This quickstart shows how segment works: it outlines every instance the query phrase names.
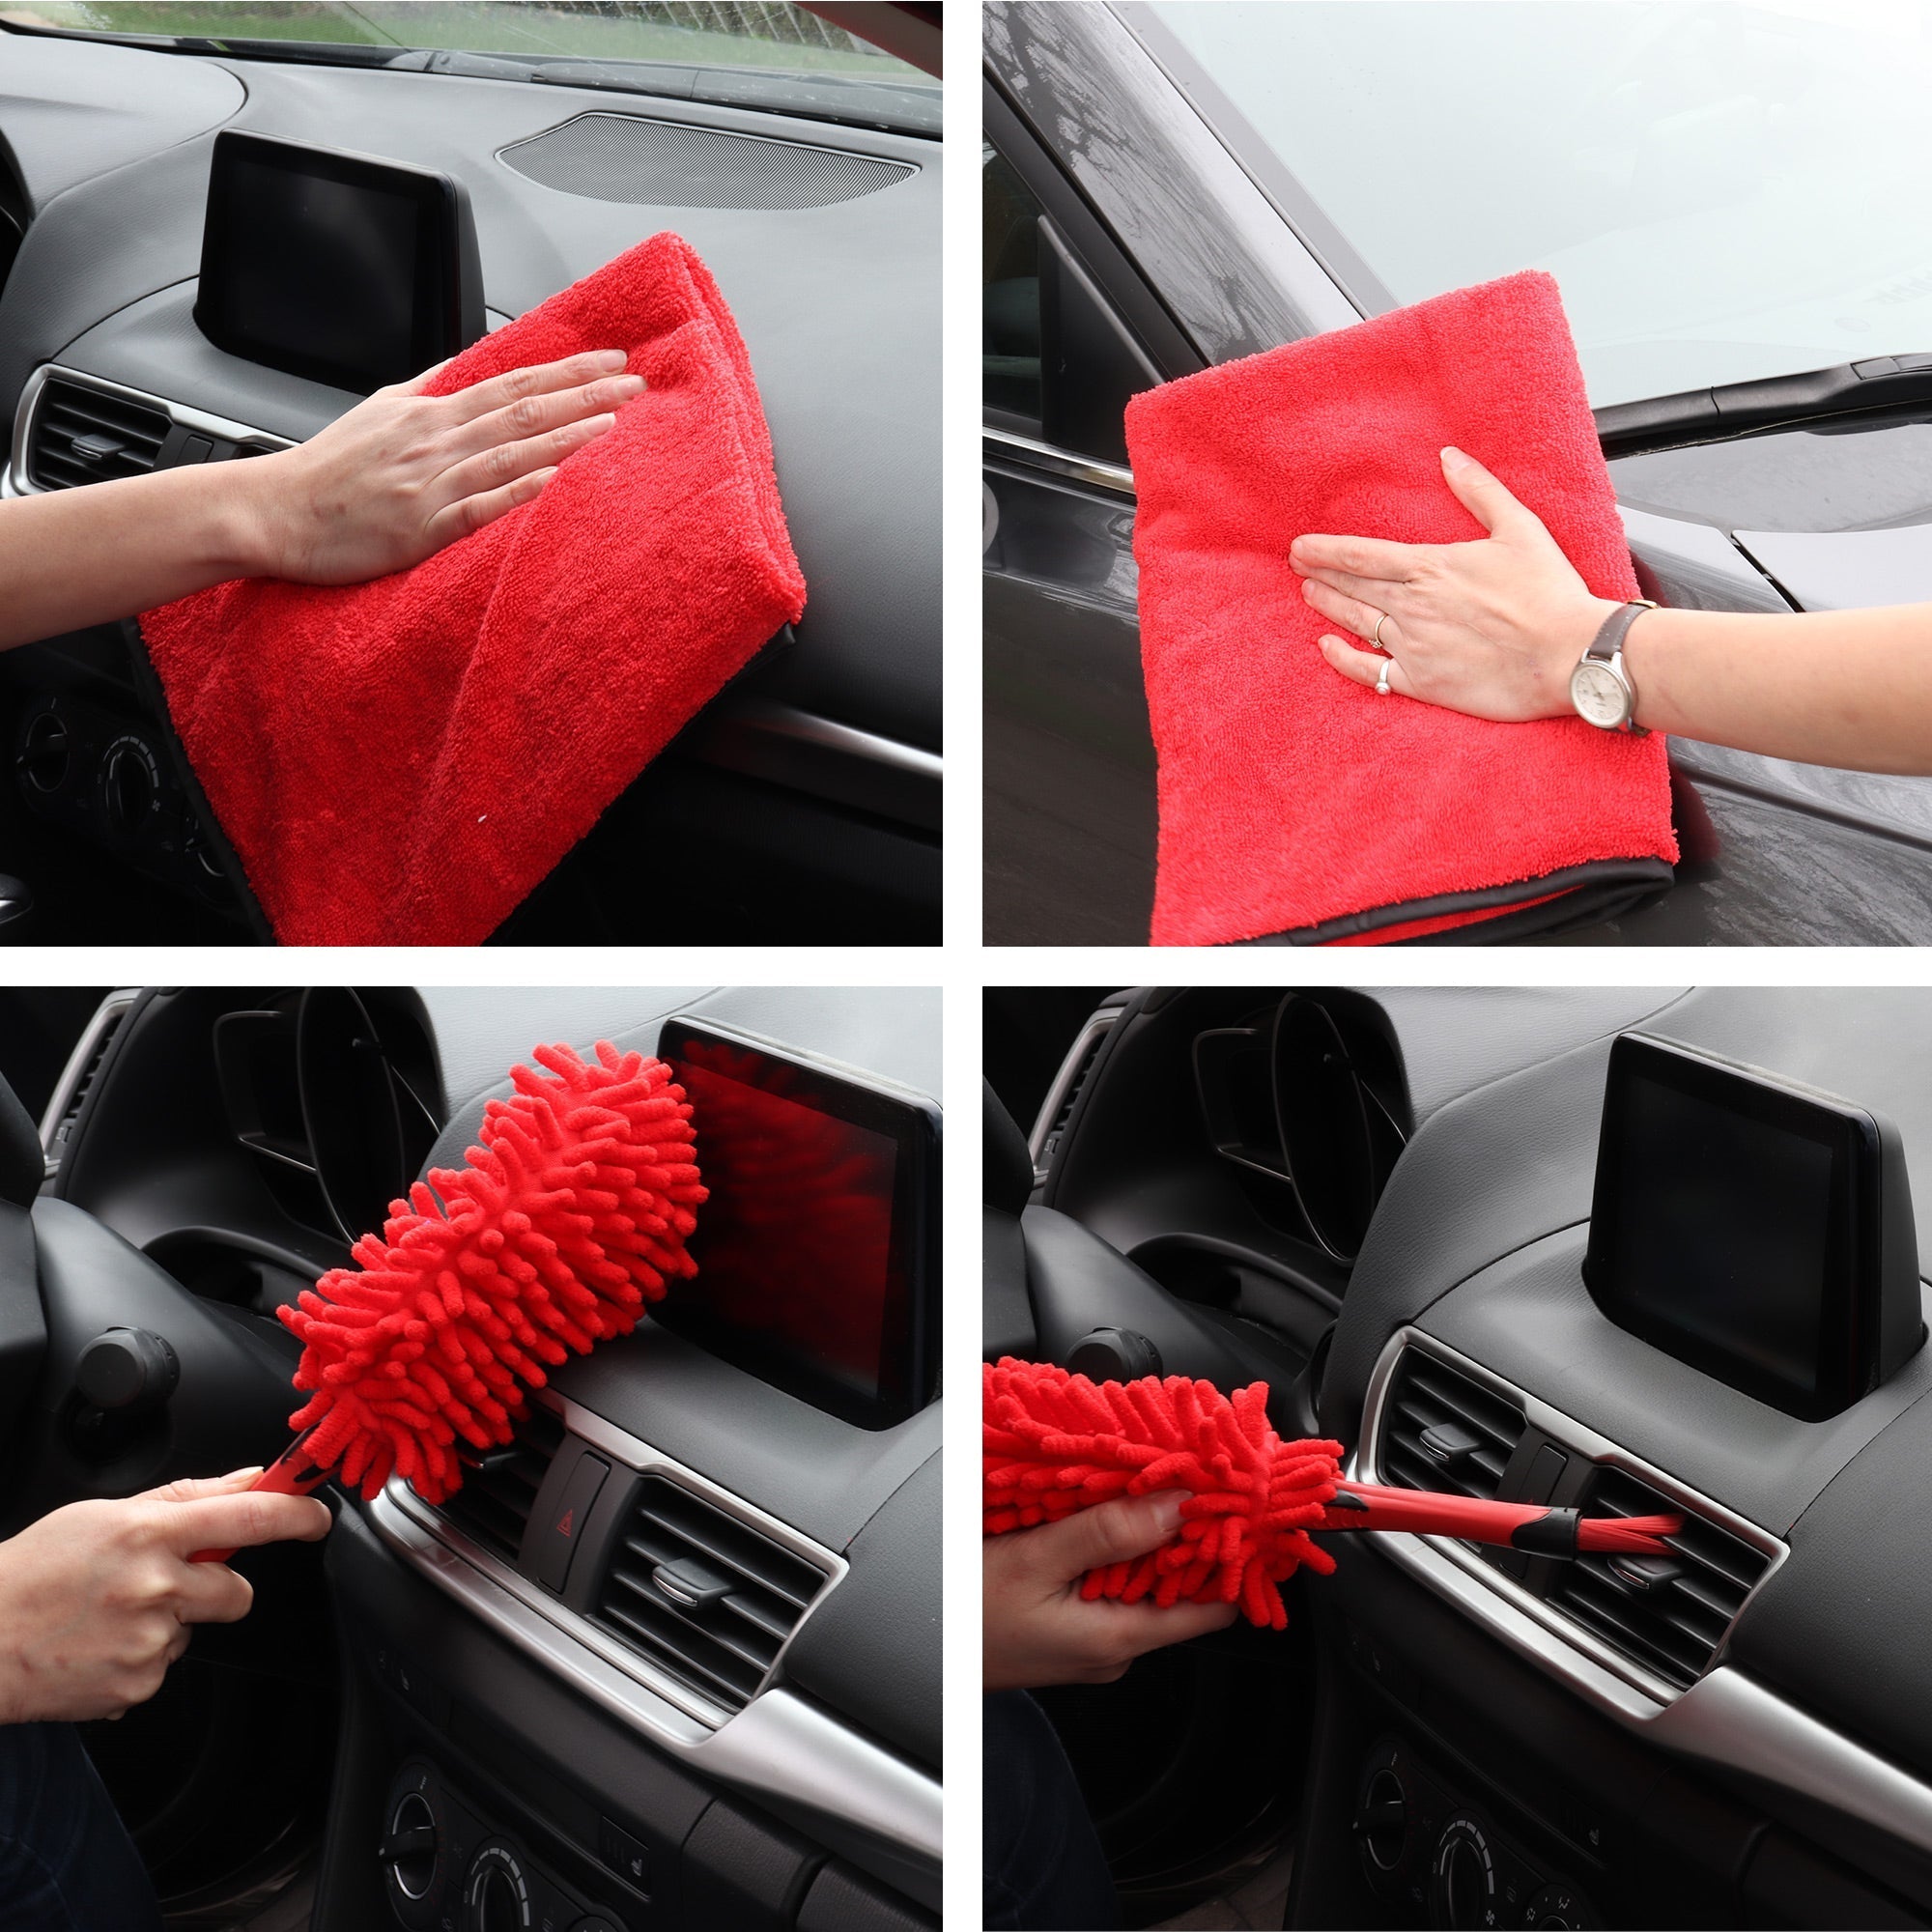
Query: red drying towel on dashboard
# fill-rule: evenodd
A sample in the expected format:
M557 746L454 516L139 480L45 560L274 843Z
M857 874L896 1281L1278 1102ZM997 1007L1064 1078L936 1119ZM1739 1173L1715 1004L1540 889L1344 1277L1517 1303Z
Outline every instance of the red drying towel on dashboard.
M1135 538L1145 676L1159 768L1159 853L1152 943L1208 944L1279 937L1295 943L1424 938L1512 913L1495 936L1627 904L1668 880L1675 855L1664 739L1604 733L1577 718L1500 725L1354 684L1325 664L1316 640L1338 626L1306 605L1287 554L1296 535L1321 531L1440 545L1484 534L1443 481L1439 451L1451 443L1477 459L1541 517L1596 594L1627 601L1639 594L1556 286L1548 274L1527 271L1197 374L1135 397L1125 414L1138 503Z
M408 571L343 589L261 581L227 582L144 615L140 630L196 777L282 944L473 944L488 936L700 707L804 607L805 587L781 507L767 430L744 344L711 275L680 237L661 233L458 355L429 387L440 395L516 367L618 346L648 384L607 435L568 458L540 497Z

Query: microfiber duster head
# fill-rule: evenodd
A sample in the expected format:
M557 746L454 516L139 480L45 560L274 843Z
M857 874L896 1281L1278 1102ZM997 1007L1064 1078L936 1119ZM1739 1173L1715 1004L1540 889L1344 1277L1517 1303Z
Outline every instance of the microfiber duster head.
M1176 1541L1147 1555L1088 1574L1081 1594L1169 1606L1179 1601L1234 1603L1254 1625L1282 1629L1288 1620L1278 1586L1302 1564L1327 1575L1335 1560L1308 1538L1336 1491L1341 1446L1333 1441L1282 1442L1265 1416L1266 1386L1259 1381L1229 1398L1208 1383L1179 1377L1099 1384L1052 1365L1005 1359L983 1370L983 1527L988 1535L1058 1520L1099 1502L1167 1490L1189 1491Z
M1052 1365L1005 1359L983 1369L982 1474L983 1530L989 1535L1051 1522L1101 1502L1163 1491L1186 1492L1179 1527L1172 1542L1142 1557L1088 1573L1081 1594L1167 1606L1181 1601L1235 1603L1251 1623L1281 1630L1288 1620L1279 1586L1303 1565L1324 1575L1336 1568L1332 1555L1310 1540L1309 1531L1385 1531L1441 1535L1566 1559L1587 1552L1663 1553L1683 1523L1677 1516L1585 1520L1577 1510L1378 1486L1343 1477L1335 1440L1282 1440L1266 1419L1266 1384L1257 1381L1229 1398L1211 1384L1179 1377L1097 1384Z
M429 1502L442 1501L462 1483L461 1444L480 1450L508 1441L530 1388L543 1386L549 1370L605 1339L631 1331L645 1304L663 1297L668 1281L696 1273L685 1246L703 1200L689 1104L662 1061L601 1043L589 1063L563 1045L535 1049L536 1067L514 1068L515 1096L491 1102L463 1168L435 1171L393 1207L382 1236L367 1235L351 1250L358 1266L332 1270L280 1318L305 1345L294 1386L314 1393L291 1420L306 1462L375 1496L393 1471Z

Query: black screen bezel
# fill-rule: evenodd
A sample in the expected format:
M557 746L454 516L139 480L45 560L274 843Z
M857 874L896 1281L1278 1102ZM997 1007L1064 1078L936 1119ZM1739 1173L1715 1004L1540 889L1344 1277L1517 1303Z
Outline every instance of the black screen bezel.
M1882 1147L1880 1126L1871 1115L1841 1100L1666 1041L1626 1035L1613 1041L1606 1080L1584 1280L1595 1303L1617 1325L1734 1388L1804 1421L1835 1416L1880 1380L1882 1284ZM1815 1388L1805 1389L1632 1301L1618 1266L1618 1210L1641 1212L1641 1204L1628 1202L1623 1177L1631 1090L1637 1081L1649 1081L1753 1122L1829 1148L1833 1156L1825 1271L1821 1286Z
M786 1068L786 1096L859 1127L890 1136L896 1145L891 1244L895 1264L903 1263L906 1293L890 1311L881 1348L878 1395L868 1399L795 1353L708 1317L702 1301L702 1267L694 1282L675 1284L649 1314L705 1350L820 1409L870 1431L892 1427L926 1406L936 1386L939 1329L939 1180L940 1111L935 1104L908 1093L868 1085L758 1038L687 1020L671 1020L661 1029L658 1052L683 1086L685 1049L695 1040L756 1054ZM700 1176L704 1169L704 1129L701 1113L694 1117ZM704 1208L697 1210L700 1245Z
M458 353L481 332L481 296L475 265L477 257L467 196L455 182L441 173L227 128L216 134L211 169L194 320L214 347L258 364L360 394L410 378ZM422 217L415 257L410 368L390 371L331 361L252 333L226 307L230 264L252 245L236 211L234 163L242 158L285 176L316 179L410 197Z

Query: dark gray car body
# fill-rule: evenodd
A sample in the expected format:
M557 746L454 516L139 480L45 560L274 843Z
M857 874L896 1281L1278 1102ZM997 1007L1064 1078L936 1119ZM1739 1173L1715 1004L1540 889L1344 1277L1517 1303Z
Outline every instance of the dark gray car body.
M1354 257L1286 176L1249 175L1175 75L1159 25L1143 7L1007 2L986 8L987 138L1021 171L1097 291L1166 379L1358 320L1392 303L1345 269ZM1140 667L1131 473L1121 462L1052 444L989 412L984 447L984 938L991 944L1138 944L1146 942L1155 870L1154 764ZM1850 437L1801 432L1621 459L1612 469L1646 594L1674 606L1776 612L1932 600L1932 436L1923 412L1858 418ZM1843 773L1672 740L1674 808L1684 857L1672 889L1634 914L1562 937L1598 944L1932 944L1932 781ZM1863 469L1874 479L1851 516L1819 512L1827 458L1836 478Z

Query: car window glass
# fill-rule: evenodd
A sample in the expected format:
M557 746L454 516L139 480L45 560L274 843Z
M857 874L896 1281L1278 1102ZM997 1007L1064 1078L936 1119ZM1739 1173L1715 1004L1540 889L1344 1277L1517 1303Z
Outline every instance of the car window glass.
M1041 354L1037 223L1042 211L1012 167L989 145L982 147L982 373L984 407L1002 415L1025 419L1037 433L1041 414Z
M1368 268L1402 303L1534 266L1554 273L1563 293L1595 406L1932 349L1932 264L1926 252L1925 190L1932 177L1932 9L1879 0L1825 8L1796 0L1742 5L1638 4L1636 0L1454 0L1454 4L1168 4L1153 12L1236 112L1222 135L1267 166L1284 166Z

